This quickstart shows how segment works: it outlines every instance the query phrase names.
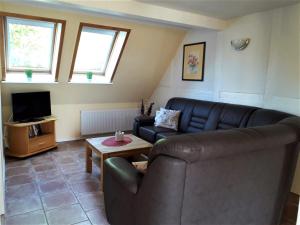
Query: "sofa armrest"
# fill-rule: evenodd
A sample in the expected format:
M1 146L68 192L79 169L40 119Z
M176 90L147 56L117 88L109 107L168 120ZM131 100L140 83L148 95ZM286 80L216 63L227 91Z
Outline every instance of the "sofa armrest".
M153 124L155 120L154 116L138 116L135 118L136 119L134 120L142 125L149 124L149 125L153 125Z
M137 136L139 136L139 128L142 126L152 126L154 124L155 118L152 116L137 116L134 121L133 130L133 134Z
M110 175L114 180L128 191L133 194L137 194L138 188L143 176L143 174L136 169L133 165L123 158L115 157L114 157L107 159L104 163L104 167L105 173ZM104 184L105 182L105 175L104 177Z

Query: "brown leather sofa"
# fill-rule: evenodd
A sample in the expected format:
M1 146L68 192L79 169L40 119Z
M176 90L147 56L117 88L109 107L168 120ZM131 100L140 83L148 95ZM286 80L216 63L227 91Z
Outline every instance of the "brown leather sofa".
M300 132L300 117L292 117L282 120L277 118L285 117L283 113L255 108L223 104L217 125L221 129L217 132L211 131L180 135L169 135L167 139L160 140L155 145L149 156L149 165L146 174L139 173L127 160L120 158L110 158L105 161L104 192L105 207L108 220L111 225L220 225L248 224L267 225L279 224L284 204L291 186L296 165L299 148ZM230 125L242 128L222 130L224 128L228 128L229 121L239 121ZM240 109L236 112L224 113L224 108L233 108ZM249 124L258 125L255 127L243 128ZM237 120L233 119L236 114L240 118ZM212 110L218 106L210 106ZM210 115L205 119L210 121ZM210 127L206 123L203 127ZM195 125L189 128L194 129Z
M197 133L215 130L223 130L236 128L251 127L273 124L285 118L293 116L286 113L273 110L263 109L255 107L222 103L197 100L182 98L172 98L166 104L165 108L175 110L180 110L181 112L179 122L178 131L154 126L154 117L146 117L140 116L135 118L133 129L133 133L143 139L153 143L160 139L175 135L178 135L188 133Z

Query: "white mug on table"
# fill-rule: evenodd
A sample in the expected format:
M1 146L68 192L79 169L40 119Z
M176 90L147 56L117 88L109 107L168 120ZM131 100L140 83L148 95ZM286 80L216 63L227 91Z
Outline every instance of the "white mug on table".
M124 137L124 132L117 130L115 133L115 141L123 141Z

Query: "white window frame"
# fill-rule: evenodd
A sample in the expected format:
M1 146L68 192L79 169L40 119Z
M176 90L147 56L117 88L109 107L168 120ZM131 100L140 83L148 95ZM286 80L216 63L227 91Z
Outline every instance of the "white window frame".
M113 80L116 71L124 49L126 45L131 30L129 29L113 27L93 24L87 23L80 23L77 36L73 57L69 78L69 83L81 83L104 84L111 84ZM104 73L92 73L96 76L93 76L92 80L88 80L86 77L86 73L90 71L74 71L78 49L82 32L84 28L90 28L102 30L107 30L116 32L105 67ZM122 45L120 49L120 44ZM118 45L118 48L115 47Z
M0 12L0 46L1 62L2 82L9 83L54 83L58 81L58 78L60 66L64 35L66 22L65 20L54 19L42 17L24 15L20 14L8 13L4 12ZM53 40L51 44L51 49L52 49L50 61L50 70L31 69L33 72L32 79L27 78L24 72L26 68L22 69L8 68L8 51L7 53L8 46L8 42L7 37L8 33L7 26L7 18L8 18L32 21L54 23Z

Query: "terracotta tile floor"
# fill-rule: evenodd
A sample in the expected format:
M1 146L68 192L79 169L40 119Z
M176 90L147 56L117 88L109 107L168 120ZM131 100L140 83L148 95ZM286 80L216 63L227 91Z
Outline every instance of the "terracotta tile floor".
M73 142L58 143L58 148L44 153L21 160L12 158L6 158L6 213L4 220L6 225L54 225L75 224L88 225L92 224L103 225L107 225L108 223L105 216L103 195L100 191L99 180L100 172L98 167L93 168L93 174L89 174L85 172L85 145L84 141L73 141Z

